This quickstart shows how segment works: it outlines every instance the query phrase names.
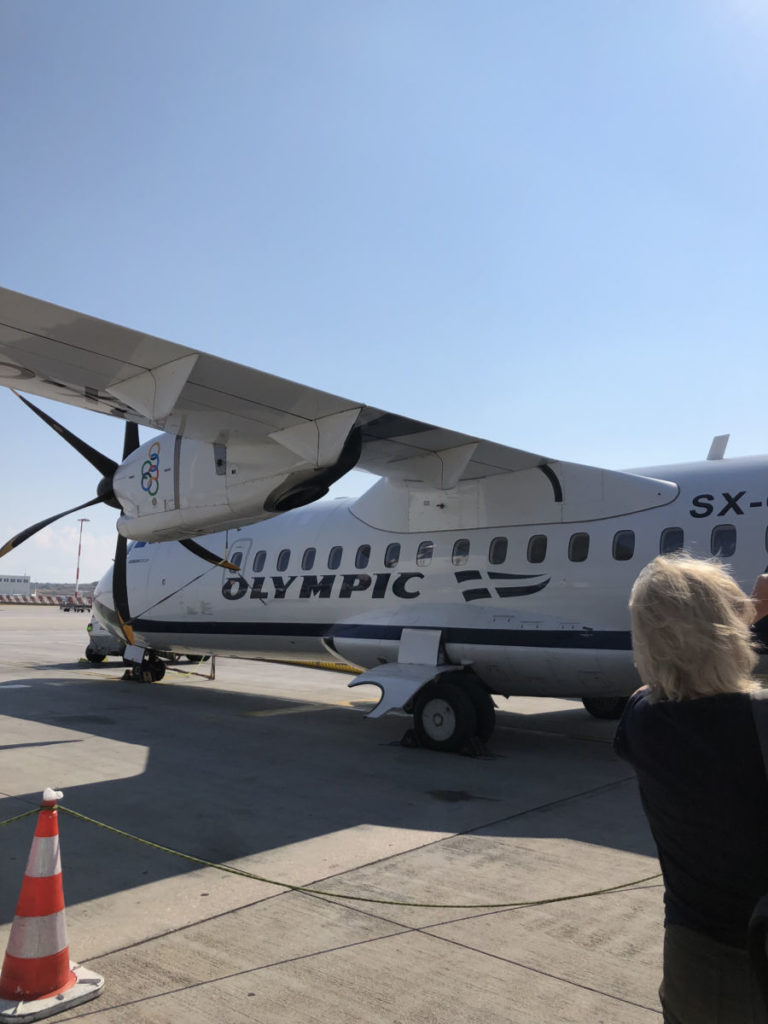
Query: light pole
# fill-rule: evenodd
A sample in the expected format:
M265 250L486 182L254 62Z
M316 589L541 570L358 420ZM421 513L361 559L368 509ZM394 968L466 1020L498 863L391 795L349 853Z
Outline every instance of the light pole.
M80 518L79 521L80 525L79 536L76 577L74 597L76 605L80 603L78 591L80 567L80 563L82 540L83 523L90 521L88 518Z

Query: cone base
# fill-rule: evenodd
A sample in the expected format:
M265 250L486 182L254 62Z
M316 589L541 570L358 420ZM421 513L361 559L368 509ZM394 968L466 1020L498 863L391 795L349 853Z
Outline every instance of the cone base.
M70 967L76 978L75 984L60 994L29 1001L17 1001L0 999L0 1022L16 1022L16 1024L23 1024L44 1018L71 1008L98 996L103 989L104 981L103 977L71 961Z

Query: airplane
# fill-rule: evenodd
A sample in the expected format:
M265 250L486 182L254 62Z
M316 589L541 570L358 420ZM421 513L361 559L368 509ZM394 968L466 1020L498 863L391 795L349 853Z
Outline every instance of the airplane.
M633 664L627 598L639 570L657 554L682 550L727 561L743 588L748 589L768 551L768 456L725 459L727 434L715 438L705 461L619 472L560 460L465 435L355 402L14 292L0 288L0 385L125 420L125 440L121 461L101 454L19 394L20 398L102 474L96 497L26 528L0 549L0 557L58 518L99 502L118 509L115 563L95 590L94 613L122 640L140 678L160 678L157 650L303 662L344 661L362 670L349 685L376 684L381 694L371 718L400 708L413 715L414 743L437 750L459 751L488 743L495 725L495 696L533 695L576 698L597 718L616 718L639 681ZM355 499L322 500L332 484L354 467L379 477L369 490ZM161 432L141 444L138 424Z

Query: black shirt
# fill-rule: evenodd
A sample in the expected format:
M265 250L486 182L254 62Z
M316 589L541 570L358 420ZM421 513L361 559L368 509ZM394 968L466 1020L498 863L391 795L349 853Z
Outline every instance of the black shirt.
M768 785L748 693L734 693L683 701L649 702L645 687L630 698L617 730L613 748L635 768L643 804L657 847L665 884L665 924L681 924L730 945L745 947L748 921L757 901L768 892Z

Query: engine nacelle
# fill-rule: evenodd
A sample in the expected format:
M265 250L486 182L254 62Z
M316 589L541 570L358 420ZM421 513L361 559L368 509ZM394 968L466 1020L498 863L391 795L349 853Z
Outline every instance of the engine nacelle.
M260 441L248 442L237 440L224 444L210 443L164 433L137 448L114 473L113 490L123 512L118 522L118 531L128 539L151 541L171 541L247 525L321 498L332 484L356 464L361 452L360 432L354 428L359 408L278 431Z

